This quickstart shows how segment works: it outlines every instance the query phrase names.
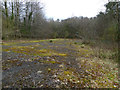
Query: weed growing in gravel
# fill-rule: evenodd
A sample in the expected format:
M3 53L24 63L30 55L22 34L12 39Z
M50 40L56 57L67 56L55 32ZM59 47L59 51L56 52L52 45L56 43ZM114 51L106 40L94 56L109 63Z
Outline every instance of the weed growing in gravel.
M87 57L92 57L94 53L93 52L91 48L87 46L86 45L83 49L80 45L74 45L76 48L77 54L75 55L82 57L89 58Z
M77 75L71 70L68 70L64 71L58 75L58 79L62 81L66 82L79 83L79 80Z

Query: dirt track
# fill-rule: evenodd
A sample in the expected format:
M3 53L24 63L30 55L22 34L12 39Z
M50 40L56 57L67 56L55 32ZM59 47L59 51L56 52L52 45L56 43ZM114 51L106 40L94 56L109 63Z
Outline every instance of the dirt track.
M37 42L19 43L12 45L3 45L3 51L2 55L3 59L3 87L55 87L59 87L61 83L57 78L57 73L61 71L59 70L64 67L64 68L68 69L66 68L72 67L76 69L78 68L77 63L75 60L76 58L75 53L76 55L75 47L72 45L73 41L67 40L58 40L60 41L55 41L51 42L47 41ZM26 46L30 47L31 45L35 48L39 50L42 49L49 50L47 49L53 50L58 53L62 53L66 54L65 56L59 55L47 55L39 56L39 54L37 55L31 55L27 54L19 53L12 51L12 49L8 51L4 50L15 46ZM34 45L39 45L35 47L34 46ZM35 52L30 51L33 53ZM49 61L51 62L48 62Z

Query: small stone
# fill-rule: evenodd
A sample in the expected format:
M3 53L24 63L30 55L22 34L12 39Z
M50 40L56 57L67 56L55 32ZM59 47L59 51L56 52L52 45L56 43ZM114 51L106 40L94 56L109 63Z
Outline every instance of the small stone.
M115 88L118 86L114 85Z
M60 68L61 66L61 68L65 66L61 65L63 64L59 65Z
M11 51L6 51L9 52Z
M66 75L69 77L69 74Z
M70 79L71 82L74 80Z
M50 59L50 57L45 57L48 59Z
M63 82L61 82L61 84L66 84Z
M58 77L56 76L58 75L53 75L54 78Z
M51 68L48 68L49 73L51 70Z
M37 71L38 74L42 73L42 71Z
M55 59L52 59L52 61L55 61Z
M84 48L85 46L86 45L81 45L81 48Z
M59 85L56 85L56 88L60 88Z
M61 82L59 81L61 80L57 79L53 82Z
M58 82L61 80L57 79L57 83Z
M43 85L40 85L40 87L43 87Z

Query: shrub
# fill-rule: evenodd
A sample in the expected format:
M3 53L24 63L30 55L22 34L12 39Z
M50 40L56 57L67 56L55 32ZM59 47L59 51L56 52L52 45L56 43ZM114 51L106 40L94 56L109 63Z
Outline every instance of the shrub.
M50 42L53 42L51 39Z
M87 44L86 45L90 44L90 41L85 40L81 43L83 44Z
M74 44L77 44L77 42L74 42Z

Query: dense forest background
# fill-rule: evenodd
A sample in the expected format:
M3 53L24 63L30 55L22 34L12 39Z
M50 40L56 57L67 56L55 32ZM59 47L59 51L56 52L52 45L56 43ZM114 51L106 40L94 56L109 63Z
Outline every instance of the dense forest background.
M74 17L68 18L64 20L59 20L47 19L45 18L43 8L41 3L39 2L3 2L2 5L2 39L9 39L28 38L34 38L38 39L49 38L75 38L91 40L95 40L114 41L118 41L118 7L117 9L118 3L116 2L110 2L105 5L106 9L106 11L105 12L101 12L95 17L89 18L81 16L79 17Z

